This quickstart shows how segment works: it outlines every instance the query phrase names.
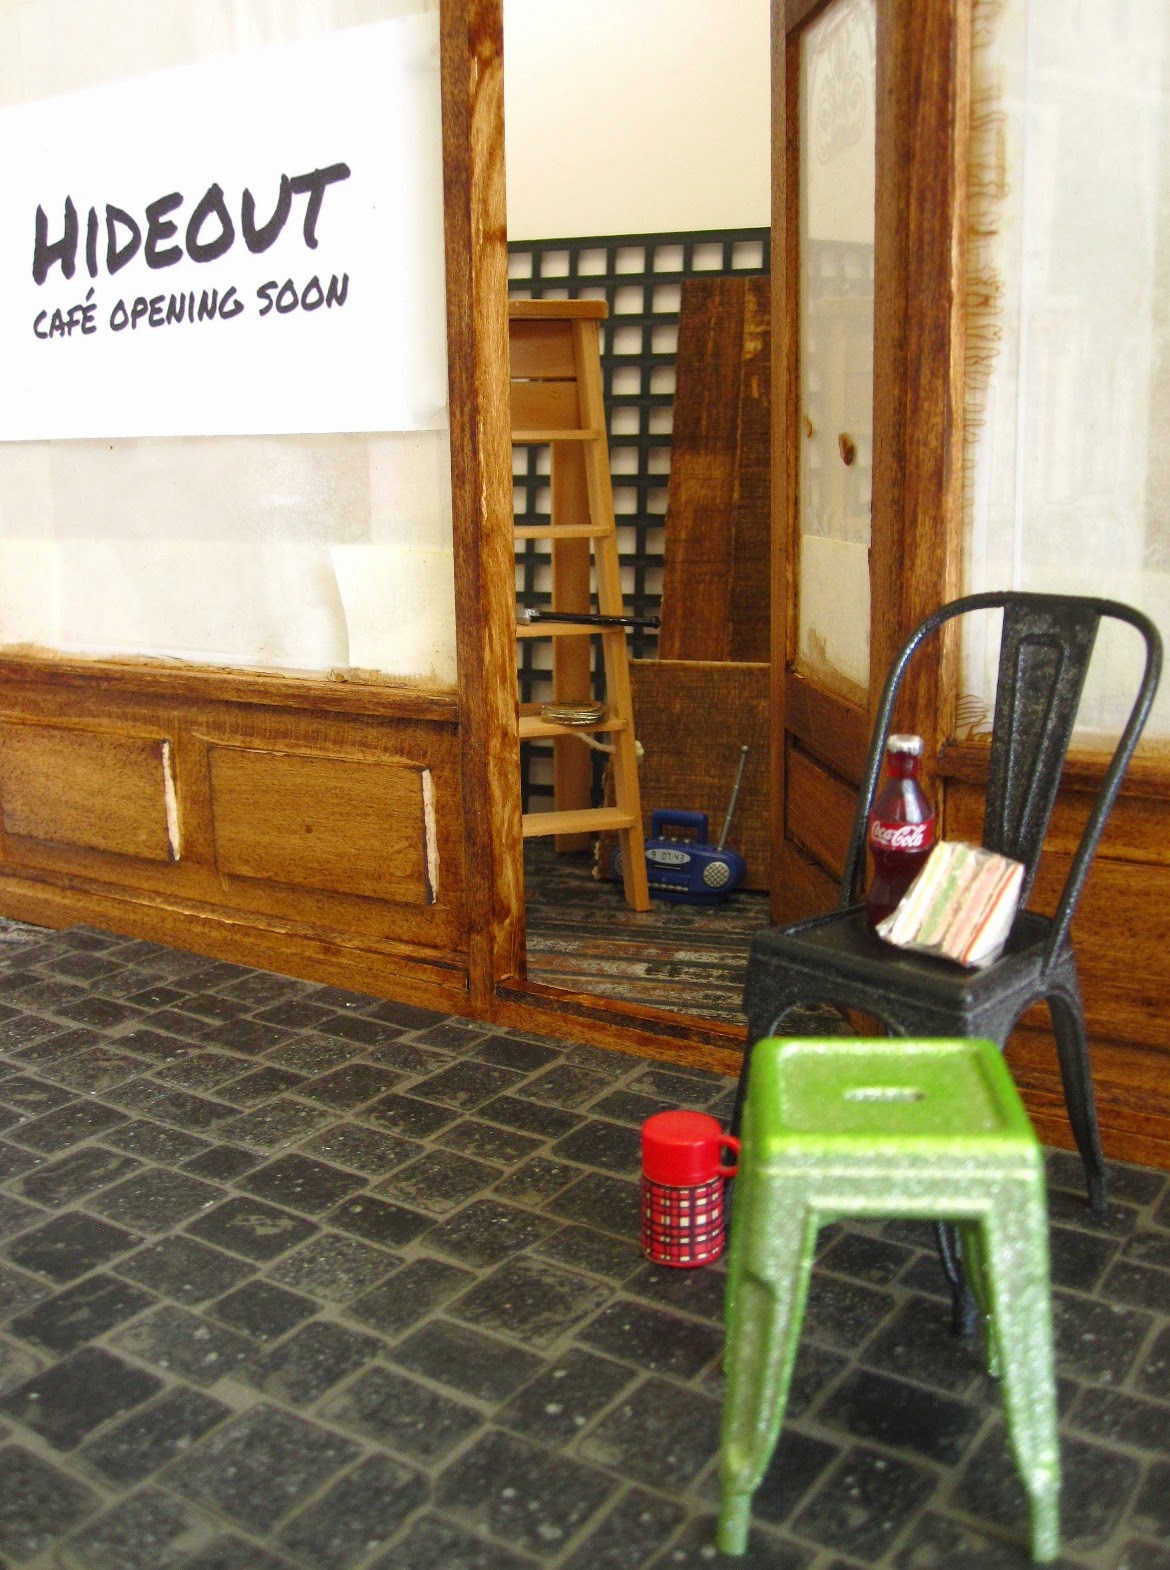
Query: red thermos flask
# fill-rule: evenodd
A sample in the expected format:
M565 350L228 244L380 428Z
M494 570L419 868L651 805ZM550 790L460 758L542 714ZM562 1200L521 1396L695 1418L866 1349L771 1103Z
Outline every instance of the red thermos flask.
M706 1114L682 1110L659 1113L646 1120L642 1128L641 1249L655 1263L690 1269L718 1259L724 1247L726 1231L724 1203L724 1181L735 1174L736 1164L725 1164L721 1156L725 1147L738 1155L740 1141L724 1133L717 1120Z

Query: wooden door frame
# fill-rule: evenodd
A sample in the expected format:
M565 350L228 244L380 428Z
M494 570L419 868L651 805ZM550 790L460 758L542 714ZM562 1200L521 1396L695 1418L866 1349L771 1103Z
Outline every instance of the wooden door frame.
M492 1013L497 985L522 973L524 949L523 866L520 815L520 762L515 699L515 620L507 305L507 247L503 131L503 0L440 0L446 296L458 683L463 749L463 804L467 858L468 974L469 1002L475 1013Z
M515 617L507 333L507 237L504 186L502 0L442 0L447 271L460 706L465 740L464 795L469 875L469 999L472 1010L498 1020L659 1055L680 1055L723 1069L736 1065L741 1031L699 1019L530 983L524 975L524 901L514 650ZM874 577L871 647L874 669L884 668L906 629L937 603L957 575L961 528L963 250L970 0L878 0L877 209L874 463L874 510L890 521L895 548ZM791 372L790 279L786 242L788 32L828 0L772 0L773 254L773 385L787 389ZM778 719L791 718L793 694L788 680L791 473L784 442L792 420L790 397L773 399L773 696ZM939 740L938 685L927 680L915 689L912 722L930 738ZM774 757L774 830L783 830L783 758ZM868 714L847 732L847 739L868 736Z
M468 1011L504 1023L665 1057L678 1056L730 1071L737 1065L739 1032L730 1026L531 983L525 979L523 857L515 676L515 606L507 306L507 237L504 176L502 0L441 0L446 269L456 607L468 905Z

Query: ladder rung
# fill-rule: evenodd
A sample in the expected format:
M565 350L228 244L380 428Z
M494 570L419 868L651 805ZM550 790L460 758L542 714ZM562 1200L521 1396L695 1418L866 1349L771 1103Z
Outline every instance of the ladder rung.
M555 751L564 755L564 739L576 730L587 743L591 732L613 733L616 802L611 806L589 807L588 781L573 767L561 768L552 811L525 813L522 818L523 837L553 836L564 849L589 833L616 829L625 850L623 886L628 905L639 912L650 909L633 735L635 728L628 692L626 626L592 626L588 620L557 620L557 615L571 617L576 600L588 605L589 569L595 570L599 614L623 620L617 523L611 496L607 429L595 323L587 318L605 316L604 302L527 302L511 311L511 367L510 406L512 446L548 447L554 473L565 468L572 507L556 509L547 524L513 518L515 542L549 541L558 566L553 597L565 607L534 623L518 622L517 639L547 639L556 650L559 639L600 637L611 691L619 692L618 713L581 727L543 718L539 704L520 704L518 715L519 738L553 738ZM570 651L561 644L560 684L574 691L583 678ZM575 766L583 760L579 749L569 749L568 762ZM562 305L572 322L553 319ZM576 656L585 657L589 651L577 643Z
M605 300L526 300L508 300L508 312L510 320L548 319L566 321L585 319L603 319L609 314Z
M527 838L556 834L567 834L615 829L620 830L640 825L633 815L617 807L594 808L524 814L522 818L522 837Z
M607 525L579 524L581 525L519 525L514 528L515 539L599 539L608 537L614 533L614 529Z
M584 442L596 441L601 433L595 429L569 428L545 428L543 429L513 429L511 437L512 445L545 445L561 441Z
M566 724L548 720L536 715L521 715L519 722L519 735L522 740L543 737L557 737L578 732L623 732L629 728L627 719L609 716L591 724Z
M558 622L549 620L531 624L521 623L517 625L516 634L518 639L527 638L581 636L609 636L620 635L624 646L626 631L625 627L600 626L576 623Z

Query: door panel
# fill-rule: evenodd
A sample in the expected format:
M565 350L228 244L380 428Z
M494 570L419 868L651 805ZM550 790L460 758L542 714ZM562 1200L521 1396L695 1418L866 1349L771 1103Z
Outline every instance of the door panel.
M773 528L777 573L776 700L785 722L776 735L773 913L777 920L792 920L833 903L869 735L871 480L873 451L874 265L878 0L830 0L821 6L790 6L774 72L780 193L773 229L785 237L774 256L778 332L774 381L779 391Z
M894 653L910 630L956 590L962 534L962 387L970 0L774 0L773 111L774 356L773 491L773 911L776 920L795 919L832 906L841 845L849 830L868 744L871 712ZM925 786L937 798L933 764L943 740L954 653L948 646L920 661L895 718L896 726L925 736Z
M840 879L847 858L850 825L856 806L856 791L792 742L787 757L787 783L788 837L833 877Z

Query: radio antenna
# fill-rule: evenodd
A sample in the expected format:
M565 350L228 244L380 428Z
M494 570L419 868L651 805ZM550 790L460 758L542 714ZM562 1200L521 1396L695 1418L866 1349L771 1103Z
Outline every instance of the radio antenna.
M737 772L727 812L716 848L720 851L724 849L736 808L748 754L750 749L748 744L742 744Z

